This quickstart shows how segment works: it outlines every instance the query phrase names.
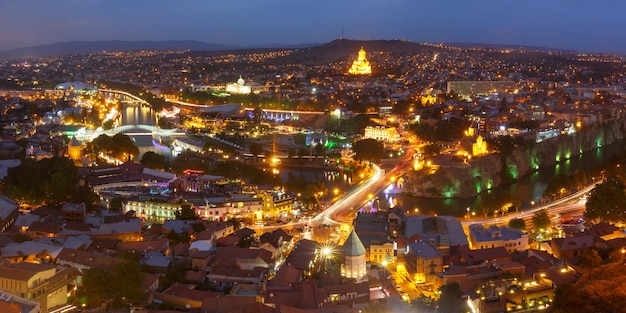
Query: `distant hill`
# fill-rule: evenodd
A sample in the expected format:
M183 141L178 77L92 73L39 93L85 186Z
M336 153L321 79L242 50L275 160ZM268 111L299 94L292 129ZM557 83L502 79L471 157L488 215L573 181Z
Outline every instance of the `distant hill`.
M307 60L312 62L327 61L333 61L344 58L355 58L360 48L363 47L369 56L377 52L382 52L398 54L407 53L416 53L428 51L438 51L443 49L441 48L403 40L363 40L341 39L337 39L330 42L312 47L299 49L299 55L293 55L301 60Z
M522 49L547 52L550 51L557 52L555 51L562 52L576 52L571 50L551 48L547 47L533 46L515 45L509 44L500 44L478 43L452 42L446 42L445 45L453 46L461 48L470 48L493 49L514 49L512 50Z
M59 56L72 54L89 53L108 51L156 50L203 50L207 51L224 50L228 50L238 48L232 46L213 44L191 40L185 40L175 41L170 41L78 41L62 42L46 45L19 48L6 51L0 53L0 58L8 59L21 58L34 58Z

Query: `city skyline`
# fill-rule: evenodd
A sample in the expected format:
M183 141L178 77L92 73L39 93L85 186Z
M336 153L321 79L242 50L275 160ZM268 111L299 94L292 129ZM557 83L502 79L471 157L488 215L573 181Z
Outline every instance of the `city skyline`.
M486 0L478 4L455 0L421 2L402 0L383 1L367 0L356 3L349 1L303 1L293 2L282 0L250 1L200 1L194 0L176 1L64 0L52 2L39 0L0 3L0 11L5 13L0 23L0 51L67 41L127 40L131 41L154 40L196 40L208 43L236 46L257 46L271 44L320 44L340 37L359 40L403 39L415 42L458 42L534 46L569 50L626 54L626 43L617 39L624 32L619 24L621 12L626 11L626 3L607 0L599 4L582 1L539 1L521 2Z

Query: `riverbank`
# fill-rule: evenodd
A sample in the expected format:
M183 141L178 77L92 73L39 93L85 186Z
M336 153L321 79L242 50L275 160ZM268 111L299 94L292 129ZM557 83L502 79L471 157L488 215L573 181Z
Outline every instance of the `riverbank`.
M473 158L470 162L451 165L437 164L418 171L408 171L404 177L404 185L400 192L420 197L433 198L472 198L485 191L491 190L507 183L514 183L523 177L541 170L554 167L559 164L568 160L581 157L585 154L603 147L624 140L625 121L613 120L607 122L590 125L572 134L558 136L538 143L534 140L529 140L507 152L496 152Z

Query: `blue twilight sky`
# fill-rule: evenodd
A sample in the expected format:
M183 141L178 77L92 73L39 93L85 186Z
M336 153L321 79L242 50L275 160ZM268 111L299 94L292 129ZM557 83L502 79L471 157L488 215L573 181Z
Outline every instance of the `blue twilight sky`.
M612 52L626 54L626 0L370 0L103 0L0 0L0 51L21 47L76 40L197 40L211 43L233 45L256 45L272 43L324 43L340 37L343 29L344 38L365 40L378 39L405 39L416 42L470 42L542 46L591 52Z

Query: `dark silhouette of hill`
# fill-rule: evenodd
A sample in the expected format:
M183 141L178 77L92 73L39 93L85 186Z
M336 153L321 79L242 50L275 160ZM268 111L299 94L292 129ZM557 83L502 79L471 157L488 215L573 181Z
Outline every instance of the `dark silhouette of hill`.
M355 58L359 49L363 47L369 55L378 52L383 52L395 54L414 53L433 51L439 51L444 49L435 46L412 42L404 40L363 40L337 39L327 43L309 48L301 49L300 54L301 57L314 59L317 61L331 61L347 57Z
M232 46L213 44L191 40L175 40L171 41L78 41L62 42L46 45L41 45L14 49L2 52L0 52L0 58L10 59L17 58L34 58L60 56L65 55L87 53L92 53L106 51L122 51L145 50L203 50L207 51L235 49L236 47Z

